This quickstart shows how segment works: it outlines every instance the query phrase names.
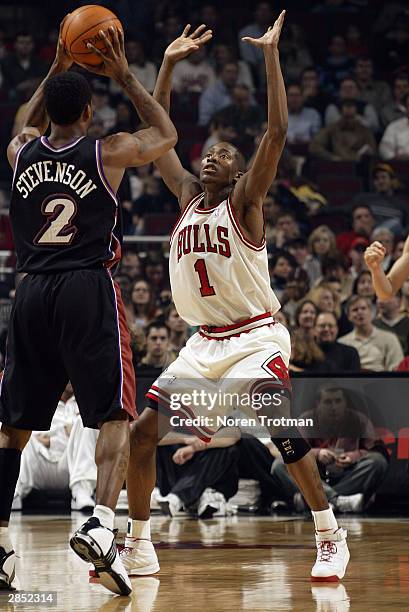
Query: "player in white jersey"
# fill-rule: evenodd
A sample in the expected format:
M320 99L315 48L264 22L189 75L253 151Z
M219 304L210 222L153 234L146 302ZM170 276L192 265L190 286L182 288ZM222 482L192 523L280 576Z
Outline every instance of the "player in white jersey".
M174 149L155 162L169 188L178 197L182 214L171 235L170 274L173 296L179 315L191 324L200 326L199 331L190 338L178 357L152 386L147 395L147 406L132 431L128 493L130 516L123 560L131 576L152 573L160 569L150 538L149 508L151 492L155 484L155 449L159 438L171 429L171 418L178 417L200 437L210 442L226 409L222 400L232 389L242 397L246 392L252 396L267 389L274 395L278 385L281 392L289 390L288 370L290 343L288 330L273 319L280 305L270 286L264 230L263 201L273 180L285 141L288 117L285 89L279 62L278 44L285 13L283 11L273 26L259 39L244 39L264 51L267 76L268 110L268 126L260 144L251 169L245 172L243 158L235 147L225 141L212 146L202 159L200 180L183 168ZM324 493L315 459L308 445L295 428L276 431L272 426L270 433L294 479L297 483L314 516L318 555L311 576L312 581L333 581L343 578L349 558L345 531L339 528ZM211 34L202 26L190 37L188 25L182 35L167 48L153 97L169 112L172 71L175 64L208 40ZM204 399L202 406L193 400L195 390L201 398L216 397L209 420L196 419L209 407ZM282 414L288 404L284 398L269 414ZM189 393L188 399L182 396L183 391Z

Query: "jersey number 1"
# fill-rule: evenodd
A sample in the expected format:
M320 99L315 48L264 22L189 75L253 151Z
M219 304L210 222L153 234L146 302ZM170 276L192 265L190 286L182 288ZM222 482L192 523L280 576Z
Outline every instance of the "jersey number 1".
M215 295L214 287L210 285L209 279L206 267L205 260L203 259L197 259L194 265L194 270L198 273L200 281L200 292L202 297L207 297Z
M71 222L77 211L77 206L74 200L65 195L63 196L53 196L43 202L41 210L42 214L46 216L47 220L34 239L34 243L40 245L67 245L71 243L78 230Z

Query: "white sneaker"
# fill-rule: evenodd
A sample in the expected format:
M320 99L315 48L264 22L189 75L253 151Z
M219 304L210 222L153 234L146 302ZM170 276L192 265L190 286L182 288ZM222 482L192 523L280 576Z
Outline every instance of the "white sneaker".
M15 578L15 564L16 556L14 550L12 549L7 552L5 548L0 545L0 591L4 589L7 590L15 590L15 588L12 584Z
M95 502L89 491L83 487L79 484L73 486L72 491L71 510L75 511L92 512L95 506Z
M199 519L208 519L214 517L227 516L233 514L233 508L229 505L224 496L224 495L210 488L205 489L205 490L200 498L198 506L198 515Z
M177 516L186 516L186 512L184 510L183 503L179 497L174 494L170 493L166 496L157 496L157 501L163 513L163 514L174 517Z
M363 511L364 503L364 496L361 492L353 495L343 496L339 495L336 499L336 508L341 512L345 513L349 512L354 513L359 513Z
M344 585L332 583L334 584L324 584L311 586L311 591L313 598L317 605L316 612L348 612L350 609L350 599Z
M347 532L340 527L334 532L316 532L317 557L311 573L311 581L318 582L335 582L343 578L350 558L350 554L348 548L346 540Z
M120 552L120 557L127 572L128 576L147 576L159 572L160 568L157 555L154 547L151 541L149 540L126 537L125 542L125 548Z
M74 533L70 541L70 545L74 552L83 560L94 565L101 584L110 591L120 595L129 595L132 590L132 586L118 553L114 533L109 529L102 526L98 518L93 516Z

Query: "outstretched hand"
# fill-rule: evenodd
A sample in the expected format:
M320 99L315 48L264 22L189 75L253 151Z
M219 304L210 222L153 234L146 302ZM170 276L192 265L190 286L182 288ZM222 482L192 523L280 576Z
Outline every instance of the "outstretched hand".
M172 62L176 63L196 51L212 38L212 30L206 30L206 25L204 24L200 25L194 32L189 35L191 25L189 24L184 27L183 33L168 46L165 52L165 57Z
M365 263L369 269L374 271L378 269L381 265L384 258L386 254L386 250L384 246L379 242L375 241L367 248L364 255Z
M125 55L124 40L124 35L121 29L109 26L107 35L104 31L100 30L99 35L103 41L105 46L105 52L100 50L92 44L88 42L87 47L100 57L101 61L100 65L79 64L84 68L91 72L112 78L117 81L122 79L129 71L128 63Z
M286 12L285 10L281 12L278 18L275 22L274 25L269 27L267 31L262 37L257 39L249 37L243 37L242 40L260 48L267 47L278 48L278 45L281 32Z

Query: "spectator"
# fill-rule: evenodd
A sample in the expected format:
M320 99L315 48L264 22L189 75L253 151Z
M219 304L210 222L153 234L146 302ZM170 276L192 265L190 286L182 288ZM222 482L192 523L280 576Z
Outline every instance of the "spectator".
M366 238L362 237L357 237L352 241L350 249L348 253L348 257L351 262L351 265L349 269L349 273L351 278L355 278L361 274L362 272L366 270L366 265L364 259L364 254L366 249L370 243Z
M330 104L331 98L321 86L317 69L312 66L308 66L303 71L301 77L301 82L302 94L305 106L317 110L322 118L327 107Z
M397 337L400 343L405 356L407 356L409 352L409 317L400 311L401 297L400 291L389 300L377 300L378 315L374 322L374 325L381 330L393 332Z
M322 270L322 281L328 284L329 283L334 280L338 281L341 285L341 290L340 297L342 301L351 296L352 280L349 271L349 265L344 256L338 253L335 257L327 257L323 258L321 266Z
M292 212L287 211L283 211L277 215L276 220L274 240L275 242L275 247L279 249L285 248L288 242L300 237L300 228L295 216Z
M315 303L308 299L304 299L298 306L295 315L295 327L300 329L304 331L307 335L314 336L317 316L319 311Z
M172 303L168 308L165 314L165 321L167 326L170 331L170 340L169 338L170 349L174 354L176 358L188 339L188 325L179 315L175 307Z
M332 103L326 108L325 115L325 127L333 124L341 118L341 113L340 108L343 100L352 100L356 101L358 110L357 119L365 126L375 132L379 131L379 122L377 114L373 106L370 104L360 101L359 96L359 89L356 81L351 77L345 77L340 83L337 100L336 103Z
M201 95L199 101L199 125L203 126L207 126L214 115L219 111L233 102L233 91L237 84L238 78L238 68L237 64L233 62L229 62L224 65L219 77L214 84L206 89Z
M347 49L344 37L340 35L334 35L331 41L328 48L327 56L322 68L323 69L324 81L325 87L334 93L338 90L340 82L350 74L352 65L350 57L348 56Z
M72 499L71 506L72 510L91 511L95 507L95 502L92 496L96 486L97 472L95 462L95 451L97 439L97 430L83 427L71 385L69 384L63 394L53 418L50 430L46 432L38 432L33 435L22 453L20 474L16 489L13 505L14 510L22 509L22 501L33 489L62 491L71 489Z
M255 103L250 91L246 85L237 84L232 93L232 104L223 109L219 114L223 117L228 118L232 125L236 126L237 135L236 142L241 150L253 142L254 138L260 130L262 124L263 118L262 112L259 106Z
M391 267L393 263L394 237L393 233L386 227L376 227L372 233L370 242L378 241L385 247L386 251L385 257L382 262L382 266L383 270L387 272Z
M163 322L155 320L148 324L145 331L146 341L146 353L139 363L134 366L138 377L149 379L149 386L174 359L175 355L170 346L170 332L168 327Z
M297 329L292 332L291 339L291 355L289 367L289 370L295 372L329 372L328 365L325 361L324 353L319 347L314 338L313 335L307 333L302 329Z
M345 391L341 388L321 386L317 394L314 410L303 414L302 418L314 418L314 432L306 431L305 435L311 446L321 473L325 478L323 485L329 502L340 512L362 512L368 504L383 480L388 464L382 444L375 445L375 434L373 426L369 419L352 405ZM286 500L294 503L295 509L300 512L305 512L307 508L293 481L289 476L282 459L278 457L273 464L272 473L277 488L282 491Z
M393 85L393 100L380 110L380 117L382 125L385 128L394 121L405 117L406 113L406 109L403 100L408 93L409 95L409 78L407 74L401 73L394 78Z
M92 84L93 88L92 104L93 108L93 115L96 120L102 121L106 133L112 129L116 121L116 112L109 103L109 98L108 83L107 83L95 78Z
M127 37L125 40L125 47L126 55L129 65L131 71L148 92L152 93L155 86L157 75L157 69L154 63L147 60L145 47L142 41L134 38Z
M355 58L363 55L367 53L368 49L367 45L363 42L362 37L362 32L356 24L352 23L348 25L345 36L346 47L347 53L350 58Z
M312 155L322 159L326 159L334 161L360 161L363 157L374 155L376 150L376 142L372 133L367 127L363 126L358 117L358 108L355 100L345 100L341 101L341 119L328 127L324 128L317 133L310 145L309 150Z
M167 273L167 267L162 255L158 252L152 252L147 255L144 268L145 276L153 291L158 296L161 292L161 291L169 287L169 281Z
M286 314L290 319L291 324L293 325L295 321L295 313L301 300L305 297L309 289L309 281L307 273L305 271L298 267L295 272L287 281L284 292L282 293L280 301L282 306L285 310Z
M217 74L220 74L224 65L233 62L237 64L238 68L238 73L237 84L246 85L252 93L255 89L253 79L250 68L246 62L242 60L238 60L234 52L233 47L223 43L217 43L213 49L213 60L215 69Z
M132 290L131 297L134 309L134 317L133 326L144 328L159 314L155 305L155 296L150 286L146 280L142 279L139 279L134 282Z
M379 153L381 158L385 160L409 160L409 94L406 94L402 100L405 109L406 115L400 119L395 120L387 126L379 146Z
M364 237L368 242L375 226L375 220L371 208L367 205L356 204L352 210L352 230L339 234L337 238L337 246L340 252L345 255L348 255L351 249L352 242L359 237Z
M137 121L134 114L132 109L127 101L119 101L115 109L116 115L116 120L115 124L111 130L111 133L125 132L134 133L137 129Z
M291 255L295 257L298 266L308 274L309 284L311 287L321 275L321 267L320 262L309 250L307 241L303 238L296 238L293 240L287 242L287 248Z
M152 52L152 57L156 65L160 65L166 48L182 33L182 22L181 17L174 12L169 11L168 15L164 18L164 24L160 23L161 31L157 31L155 34L155 41Z
M308 143L319 130L321 126L321 119L319 114L315 109L304 107L304 103L300 85L296 84L289 84L287 88L288 118L288 124L287 139L290 144L301 143Z
M352 290L352 295L357 295L357 296L366 298L371 304L372 308L372 316L376 316L375 295L375 291L373 286L372 279L371 275L368 269L364 269L359 273L355 279Z
M371 58L367 56L362 56L357 59L355 65L355 76L360 92L360 99L365 102L372 105L378 112L392 101L392 96L389 86L383 81L374 80L373 75L374 73L373 62Z
M325 284L313 288L309 293L307 297L316 305L317 309L321 312L328 312L333 313L337 320L338 321L341 315L341 309L339 297Z
M135 280L136 278L140 277L141 273L141 263L139 257L137 253L133 251L128 249L124 249L122 257L121 265L120 269L121 273L126 274L131 280Z
M297 265L294 257L284 250L277 250L270 261L269 264L271 272L270 271L271 286L280 301L281 296L285 289L288 280L294 275Z
M365 298L357 296L352 296L348 302L347 307L347 314L349 319L353 325L353 331L338 339L340 343L356 348L359 354L362 369L378 372L387 371L393 371L403 359L403 352L397 337L392 332L380 330L372 324L372 316L370 302Z
M263 1L256 4L254 15L254 22L247 25L239 31L238 41L241 58L252 66L257 71L264 60L262 50L252 45L249 45L242 41L243 36L244 37L260 38L266 31L273 22L273 16L271 4Z
M360 362L359 355L355 348L337 342L338 330L337 320L334 313L328 312L322 312L317 316L316 327L317 344L324 354L325 362L329 364L332 371L341 373L348 372L358 372L360 369Z
M195 52L191 54L185 59L177 63L173 72L173 89L178 93L201 93L216 82L216 76L213 69L206 58L206 51L205 47L201 47Z
M303 69L312 64L313 60L304 40L304 31L296 22L289 22L280 41L280 61L287 81L297 81L300 79Z
M402 234L403 228L407 226L408 220L407 205L396 194L399 183L392 167L386 163L378 163L375 167L372 173L372 187L371 191L358 194L353 198L351 205L357 205L360 203L370 205L376 224L388 228L398 235Z
M16 37L14 45L14 53L9 54L2 60L0 65L3 78L3 87L9 94L9 98L21 103L27 100L35 89L46 72L43 62L34 57L34 43L32 35L28 32L20 32Z
M38 53L38 57L43 61L46 66L50 66L55 56L55 51L57 44L59 32L57 28L52 28L48 33L47 37L47 41L40 49Z
M308 238L308 245L312 258L319 266L319 273L316 279L322 274L322 270L321 265L324 258L329 257L336 257L338 253L336 245L336 239L334 234L328 226L322 225L317 227L313 230Z

